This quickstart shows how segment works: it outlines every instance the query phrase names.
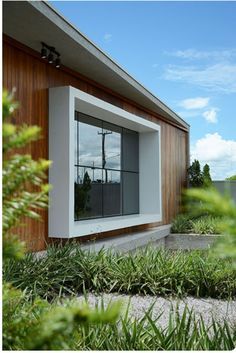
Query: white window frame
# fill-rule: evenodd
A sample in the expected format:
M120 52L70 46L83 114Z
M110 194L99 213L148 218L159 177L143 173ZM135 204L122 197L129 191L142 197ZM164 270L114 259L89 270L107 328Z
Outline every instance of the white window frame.
M53 163L49 171L49 181L53 186L49 196L49 236L59 238L71 238L89 235L144 224L158 222L162 221L161 173L161 129L159 125L150 121L128 112L122 109L86 93L70 86L58 87L49 89L49 158ZM139 134L139 203L140 213L135 215L119 216L86 220L74 221L74 153L75 143L74 124L75 110L94 117L138 132Z

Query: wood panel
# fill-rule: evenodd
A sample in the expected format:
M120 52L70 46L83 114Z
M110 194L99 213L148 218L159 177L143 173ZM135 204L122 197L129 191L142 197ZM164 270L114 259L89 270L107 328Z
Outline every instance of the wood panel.
M162 117L149 111L126 99L121 97L108 89L97 84L87 79L67 68L57 69L41 59L39 54L10 39L5 37L3 44L3 87L9 90L16 89L15 97L20 103L20 108L14 117L14 121L16 124L24 122L28 124L34 124L42 127L42 138L38 141L33 143L27 147L26 151L32 154L33 158L48 158L48 88L57 86L70 85L124 109L131 113L144 117L146 119L156 122L161 125L162 163L162 189L163 211L163 222L159 224L168 224L179 210L181 190L186 184L186 170L188 163L188 133L185 128L178 127L174 124L170 124ZM45 244L49 241L47 227L47 211L41 211L42 221L24 220L25 226L19 232L22 239L26 241L29 249L34 250L41 250L45 248ZM122 232L128 234L134 230L146 228L157 224L135 227L104 233L98 237L113 236L117 235Z

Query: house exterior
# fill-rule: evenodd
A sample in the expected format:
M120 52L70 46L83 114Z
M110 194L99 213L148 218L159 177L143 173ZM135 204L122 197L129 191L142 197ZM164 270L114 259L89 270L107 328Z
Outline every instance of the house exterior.
M179 211L181 193L187 182L187 170L189 162L189 125L168 107L133 78L69 23L47 3L42 1L3 2L3 87L9 90L16 88L16 98L20 103L20 108L15 117L15 123L25 123L41 126L43 138L29 146L27 152L31 153L34 159L41 158L51 159L53 164L49 172L49 182L54 185L50 195L49 210L40 211L43 222L27 219L25 228L20 230L22 239L26 241L29 249L36 251L45 249L47 243L56 239L77 239L81 241L96 238L113 237L120 234L132 234L132 232L170 224L172 219ZM53 54L56 61L50 60L48 54Z

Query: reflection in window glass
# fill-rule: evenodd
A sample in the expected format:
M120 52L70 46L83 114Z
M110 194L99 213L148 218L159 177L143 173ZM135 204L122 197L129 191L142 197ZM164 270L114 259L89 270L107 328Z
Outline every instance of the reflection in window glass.
M137 173L127 172L123 172L122 175L122 179L123 185L122 183L123 191L123 214L125 215L138 213L139 211L139 176Z
M123 149L122 168L123 170L139 172L139 137L138 133L127 129L123 129Z
M76 166L79 162L78 161L79 156L78 143L78 128L79 122L75 120L74 121L74 141L75 145L74 150L75 154L74 157L74 162Z
M102 123L100 120L79 114L79 134L78 138L79 144L79 153L78 164L80 165L96 167L102 167Z
M121 166L120 159L121 161L121 135L122 129L112 124L106 123L108 122L103 122L103 126L104 154L104 159L103 168L106 168L120 170Z
M122 213L121 204L121 176L120 178L121 173L119 171L109 170L103 170L104 179L103 186L103 212L104 216L119 215L123 214Z
M139 213L139 136L137 132L131 131L75 111L75 190L75 220L89 219L93 218L133 214Z
M100 217L102 216L102 169L95 169L83 167L75 167L75 220Z

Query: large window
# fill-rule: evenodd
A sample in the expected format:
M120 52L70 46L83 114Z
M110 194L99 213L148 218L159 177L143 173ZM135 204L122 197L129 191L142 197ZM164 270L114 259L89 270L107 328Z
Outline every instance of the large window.
M136 214L139 213L139 137L138 133L75 111L74 129L75 133L75 175L74 188L75 196L74 219L77 220L124 215Z

